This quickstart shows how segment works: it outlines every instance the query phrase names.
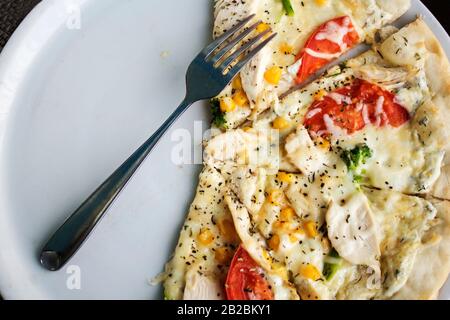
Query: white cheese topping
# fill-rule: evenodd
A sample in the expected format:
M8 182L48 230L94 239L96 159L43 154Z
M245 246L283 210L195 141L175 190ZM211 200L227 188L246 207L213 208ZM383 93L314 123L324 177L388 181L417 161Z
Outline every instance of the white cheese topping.
M362 108L362 112L363 120L365 124L365 125L369 125L371 123L368 112L368 108L367 105L363 105Z
M300 59L292 65L287 68L287 73L294 77L294 79L297 75L302 64L302 59Z
M384 96L380 96L377 101L376 105L376 109L375 113L376 117L376 126L380 126L381 124L382 118L387 119L387 117L385 113L383 108L384 102L385 101Z
M350 97L334 92L331 93L327 96L334 100L337 104L341 105L343 102L347 104L348 105L352 103L352 101Z
M322 109L321 108L317 108L315 109L314 109L308 112L305 117L306 119L310 119L322 111Z
M345 136L348 134L347 131L335 125L334 122L328 114L324 115L323 119L325 123L328 133L332 134L333 136L337 138Z
M312 56L317 58L329 60L337 58L341 56L341 52L334 53L330 53L318 52L313 50L309 48L306 48L305 51L308 54Z
M341 26L337 23L333 21L328 22L325 27L325 30L317 34L315 38L317 40L327 40L336 44L339 45L341 52L345 51L347 49L347 45L344 41L344 37L350 32L353 31L353 28L349 28L350 20L347 16L344 20L344 26Z
M364 104L362 102L358 102L356 106L356 111L359 112L363 110Z

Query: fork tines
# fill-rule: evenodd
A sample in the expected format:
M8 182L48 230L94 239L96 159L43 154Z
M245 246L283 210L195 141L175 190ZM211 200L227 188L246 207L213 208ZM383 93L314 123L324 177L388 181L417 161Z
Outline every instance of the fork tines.
M277 35L273 33L270 27L261 32L257 32L257 28L263 21L258 21L246 27L256 15L251 15L244 19L225 33L219 37L202 51L205 60L212 64L228 77L233 78L240 70L247 63L262 49Z

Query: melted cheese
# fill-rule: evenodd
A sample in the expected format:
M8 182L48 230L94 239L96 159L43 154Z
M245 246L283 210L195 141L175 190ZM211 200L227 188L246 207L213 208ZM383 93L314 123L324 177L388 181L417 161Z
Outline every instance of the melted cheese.
M344 103L348 105L352 103L352 101L350 97L334 92L330 93L326 96L334 100L338 105L342 105Z
M328 235L333 247L338 251L339 255L348 261L353 264L370 266L379 271L379 262L380 250L376 225L366 197L361 193L355 193L344 206L340 206L333 202L330 207L326 215Z
M341 52L335 53L328 53L315 51L309 48L306 48L305 51L308 54L313 57L321 59L331 60L337 58L342 54Z
M411 126L408 124L399 128L385 127L379 128L369 125L363 130L347 137L342 136L339 140L339 145L343 148L349 150L356 145L363 143L367 144L373 152L373 154L362 167L365 177L364 184L383 189L387 189L399 191L407 193L423 193L427 191L437 178L436 174L439 170L442 159L442 153L438 152L428 152L414 138L415 133L411 130ZM422 174L427 171L431 174Z
M164 276L164 291L166 299L182 299L184 295L193 298L202 295L212 296L218 281L223 286L228 268L220 267L215 258L215 248L228 248L233 253L232 247L238 244L230 241L220 233L217 223L223 220L232 220L228 207L223 200L225 196L225 189L220 187L225 185L225 180L215 169L205 166L199 178L199 184L195 198L190 208L186 221L183 225L175 251L171 260L166 264ZM214 241L209 245L203 245L198 241L197 237L202 228L207 228L214 236ZM194 287L200 288L201 292L195 292ZM201 278L193 278L194 274L198 274Z
M204 161L209 165L218 169L233 170L237 166L248 166L264 168L270 172L277 172L279 167L279 144L278 132L275 130L268 130L258 131L254 130L247 132L239 129L225 132L214 137L209 141L205 149L204 156Z
M238 166L235 170L231 172L229 179L226 180L231 189L238 197L243 204L247 207L251 214L257 214L265 201L265 197L264 193L266 181L266 170L259 168L255 168L242 166Z
M297 128L296 132L287 137L285 147L288 159L301 171L306 175L309 175L323 167L328 162L324 151L315 146L309 135L307 130L301 125Z

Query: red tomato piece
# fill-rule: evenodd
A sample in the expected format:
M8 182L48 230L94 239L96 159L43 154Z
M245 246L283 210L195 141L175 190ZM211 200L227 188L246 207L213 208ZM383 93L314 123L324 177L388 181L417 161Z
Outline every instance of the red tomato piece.
M261 269L255 261L251 257L241 245L237 250L231 263L226 280L226 292L228 300L274 300L273 293L269 284L262 273Z
M359 36L355 29L349 16L344 16L330 20L319 27L311 36L307 41L304 48L297 56L297 60L302 59L302 62L297 75L296 83L301 83L330 61L336 58L359 42Z
M316 135L322 136L331 134L325 120L326 115L333 123L333 125L345 130L348 135L363 129L367 124L372 124L378 127L383 127L389 125L393 127L398 127L409 121L410 117L409 112L402 106L395 102L395 97L392 93L364 80L357 79L352 85L338 89L323 98L314 102L309 109L304 122L305 127Z

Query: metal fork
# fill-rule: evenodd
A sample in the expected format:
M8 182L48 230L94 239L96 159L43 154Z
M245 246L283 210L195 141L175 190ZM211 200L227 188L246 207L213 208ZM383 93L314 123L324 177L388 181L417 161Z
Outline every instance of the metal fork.
M93 193L83 203L65 222L54 234L43 248L39 258L42 266L51 271L59 270L78 250L115 199L160 139L171 126L194 102L215 97L228 85L241 69L247 63L277 35L268 29L248 40L246 39L262 21L256 22L249 27L245 27L255 16L251 15L214 41L198 54L189 67L186 75L187 89L186 97L180 105L156 132L136 151ZM242 42L242 46L235 49Z

